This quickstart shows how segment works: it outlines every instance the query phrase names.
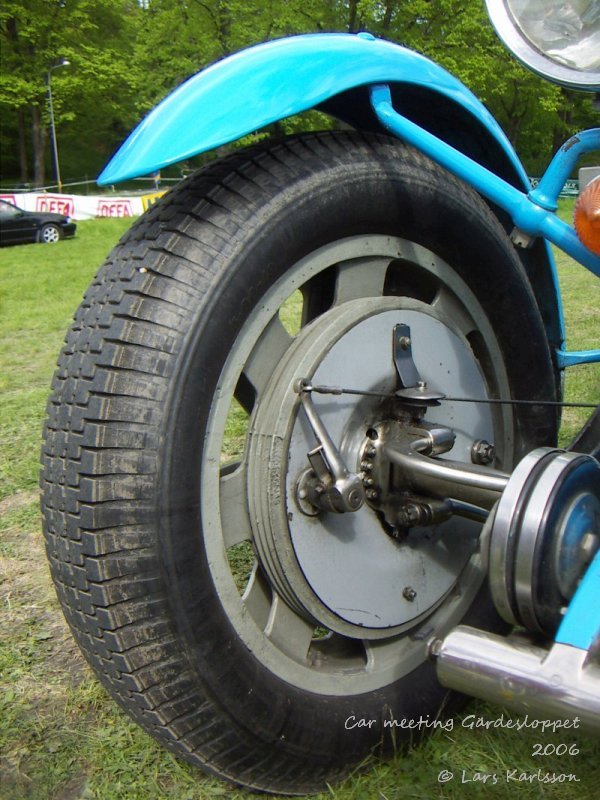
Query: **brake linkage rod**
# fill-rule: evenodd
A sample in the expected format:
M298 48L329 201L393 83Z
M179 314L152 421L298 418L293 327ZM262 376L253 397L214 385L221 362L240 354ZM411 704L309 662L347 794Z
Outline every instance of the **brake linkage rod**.
M440 402L458 402L482 404L493 404L547 406L571 408L588 408L595 409L600 405L596 403L570 402L543 400L532 400L498 399L494 398L486 399L444 396L440 398ZM395 393L389 393L321 385L315 385L307 382L302 385L302 391L333 395L356 395L390 399L396 397Z

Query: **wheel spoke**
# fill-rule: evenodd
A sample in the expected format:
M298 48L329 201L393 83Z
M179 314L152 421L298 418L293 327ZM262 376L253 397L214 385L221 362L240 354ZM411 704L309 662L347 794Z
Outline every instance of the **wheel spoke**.
M252 539L252 531L247 507L246 492L246 468L244 464L240 464L233 469L229 468L222 470L219 483L220 509L224 542L225 547L228 548L234 545Z
M278 648L299 661L305 662L312 639L314 630L314 625L296 614L278 595L274 593L265 633L268 637Z
M394 638L385 640L372 640L363 642L367 660L367 670L370 672L377 672L381 670L393 668L400 660L403 647L399 641L398 636ZM421 654L415 651L419 650L412 642L412 648L415 660L415 667L421 659Z
M242 601L246 609L259 628L264 629L268 622L271 608L272 595L268 584L263 575L260 566L256 560L246 588L242 597Z
M477 327L475 323L465 308L462 302L451 291L444 287L439 290L432 303L432 307L444 314L448 318L452 320L454 326L459 328L463 335L467 335Z
M383 295L384 286L387 270L390 262L390 258L379 258L370 257L350 260L339 264L335 290L334 305L338 305L344 302L365 297L374 297Z
M270 377L274 367L281 359L291 343L292 339L284 327L278 315L275 315L271 320L258 340L244 368L244 375L259 395Z

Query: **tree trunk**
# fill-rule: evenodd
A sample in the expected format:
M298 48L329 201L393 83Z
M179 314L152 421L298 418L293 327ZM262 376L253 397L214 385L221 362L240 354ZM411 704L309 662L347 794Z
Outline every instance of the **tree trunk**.
M31 109L33 156L33 168L34 172L33 179L35 187L40 187L44 185L45 179L45 149L47 136L45 127L42 123L41 107L32 104Z
M349 5L348 28L348 32L352 33L357 32L357 20L358 0L350 0Z
M567 90L561 88L561 106L557 112L558 123L553 127L552 138L552 153L556 152L563 144L567 136L572 122L574 99Z
M232 19L231 14L231 9L228 2L221 0L217 5L216 14L217 33L222 52L225 57L231 53L231 44L230 40Z
M18 135L18 148L19 156L20 178L20 183L24 185L29 182L29 169L26 142L26 127L24 110L20 107L17 111Z
M392 19L396 4L394 0L387 0L385 7L385 12L383 21L382 26L382 32L383 34L387 33L390 27Z

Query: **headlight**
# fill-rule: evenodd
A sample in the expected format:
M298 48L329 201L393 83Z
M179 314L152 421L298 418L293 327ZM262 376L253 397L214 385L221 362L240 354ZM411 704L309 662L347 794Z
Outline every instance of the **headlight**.
M488 14L501 39L517 58L531 69L544 77L565 86L600 91L600 3L596 0L486 0Z

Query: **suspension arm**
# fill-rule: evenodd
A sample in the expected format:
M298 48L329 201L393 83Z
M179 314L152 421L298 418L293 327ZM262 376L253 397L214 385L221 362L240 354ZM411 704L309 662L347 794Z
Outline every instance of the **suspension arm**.
M425 456L416 451L393 441L384 443L382 455L400 469L402 485L408 485L416 492L443 498L450 498L461 501L489 510L493 507L505 488L510 476L501 471L455 461L436 459Z

